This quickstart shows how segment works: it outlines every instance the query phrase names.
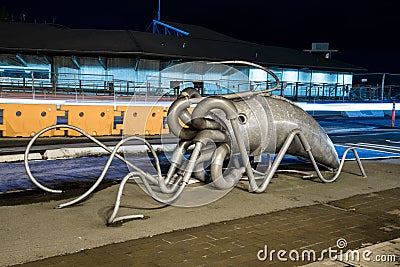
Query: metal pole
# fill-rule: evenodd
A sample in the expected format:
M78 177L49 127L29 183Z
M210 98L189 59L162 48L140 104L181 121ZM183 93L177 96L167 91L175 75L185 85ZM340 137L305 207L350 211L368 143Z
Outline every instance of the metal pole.
M35 94L34 79L34 73L32 70L31 74L31 78L32 88L32 94L34 100L35 98Z
M395 122L395 105L396 103L397 102L393 101L392 113L391 120L391 126L393 129Z
M160 21L160 19L161 15L160 17L161 13L160 15L161 9L161 0L159 0L158 3L158 7L157 20Z
M385 73L383 73L382 80L382 86L381 99L382 103L384 100L384 93L385 79Z
M77 87L76 74L74 74L74 80L75 94L75 98L76 102L78 102L78 98Z

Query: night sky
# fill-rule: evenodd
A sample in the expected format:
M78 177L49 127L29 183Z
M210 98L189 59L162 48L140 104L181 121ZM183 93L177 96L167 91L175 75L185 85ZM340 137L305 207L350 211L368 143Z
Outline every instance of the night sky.
M220 0L185 1L181 0L161 0L161 20L200 25L227 35L240 39L261 44L293 48L298 50L311 49L311 43L316 42L330 43L330 49L339 50L332 55L334 59L364 67L370 72L383 72L400 74L400 43L395 40L399 38L400 15L395 1L337 0L333 1L313 0L279 0L275 1L249 0L244 1ZM21 20L21 14L25 14L25 22L50 23L54 22L72 28L86 28L114 30L130 30L145 31L156 16L158 5L158 0L143 0L129 1L115 0L106 2L100 1L83 1L71 0L65 1L43 0L39 1L27 0L0 0L0 16L7 14L15 20Z

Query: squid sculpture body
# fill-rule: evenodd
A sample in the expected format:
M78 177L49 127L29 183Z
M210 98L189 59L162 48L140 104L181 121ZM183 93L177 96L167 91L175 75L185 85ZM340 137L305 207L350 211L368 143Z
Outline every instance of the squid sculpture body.
M192 88L186 88L171 106L168 116L168 123L171 131L181 139L180 148L175 152L180 156L188 145L195 145L191 157L193 164L187 164L184 178L186 182L192 172L196 178L202 181L212 181L217 188L224 189L234 186L245 173L250 180L250 191L264 191L271 178L264 179L264 186L260 187L255 185L255 175L248 157L260 157L264 154L274 154L278 151L301 157L310 158L315 162L334 170L339 168L340 162L333 144L327 134L311 116L295 104L284 98L273 95L266 95L260 92L207 97L203 98ZM229 170L223 175L223 161L239 155L243 161L241 165L238 159L232 158L236 163L234 168ZM210 175L205 174L203 162L211 161ZM182 157L175 155L172 160L172 164L178 166ZM193 103L197 103L191 114L188 109ZM274 169L269 170L270 174L276 171L277 163ZM214 146L207 148L210 143Z

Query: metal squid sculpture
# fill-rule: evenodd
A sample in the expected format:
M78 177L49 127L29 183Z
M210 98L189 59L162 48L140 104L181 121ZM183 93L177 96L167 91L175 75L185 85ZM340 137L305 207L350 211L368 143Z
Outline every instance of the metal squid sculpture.
M170 131L180 139L169 160L171 164L166 174L162 173L157 155L152 147L145 139L135 136L130 136L122 140L112 150L82 130L70 125L56 125L45 128L34 136L28 145L25 154L25 165L28 176L39 187L47 192L59 193L63 191L48 188L40 183L31 173L28 162L29 150L37 138L47 131L57 128L68 128L80 132L110 153L109 159L100 176L90 189L78 198L60 205L59 209L82 201L97 188L103 179L114 157L124 161L130 168L131 172L122 179L113 212L106 223L111 224L119 221L143 217L143 215L132 215L117 217L120 201L126 182L130 179L135 179L151 197L158 201L172 205L184 198L186 188L187 199L202 198L211 192L221 192L215 199L232 189L244 176L248 180L250 192L261 193L266 190L279 165L286 154L308 159L311 163L319 179L326 184L335 181L340 174L348 151L352 149L363 177L367 176L355 149L351 147L347 148L340 160L331 140L315 119L294 103L284 98L271 94L279 85L279 79L274 73L263 67L252 63L237 61L229 61L221 63L244 64L259 68L267 72L275 78L276 82L274 88L258 91L249 91L202 97L198 91L190 87L183 90L169 108L167 120ZM153 174L144 171L117 153L118 149L129 140L140 140L146 145L152 154L157 173ZM207 186L205 190L196 192L193 187L188 186L192 178ZM267 154L268 163L263 171L254 169L254 165L262 160ZM328 178L320 171L319 166L329 169ZM274 160L271 160L271 155L275 155Z

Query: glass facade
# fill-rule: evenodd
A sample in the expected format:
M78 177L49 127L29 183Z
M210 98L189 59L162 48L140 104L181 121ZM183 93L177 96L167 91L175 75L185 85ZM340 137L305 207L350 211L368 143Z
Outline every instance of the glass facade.
M273 93L296 101L306 100L304 101L327 100L342 100L348 98L349 91L352 86L352 80L353 74L349 73L326 71L303 69L286 69L284 68L280 69L271 69L281 77L281 87Z
M50 62L45 62L40 56L22 55L27 66L19 66L9 60L16 55L8 55L0 55L0 88L4 91L7 86L29 88L33 86L38 90L42 88L78 92L99 92L103 91L109 94L130 94L156 92L172 89L170 82L164 83L162 79L157 80L160 72L167 67L174 66L181 61L164 61L153 59L123 58L103 58L100 65L98 57L84 57L74 58L76 62L67 56L53 56ZM289 68L270 68L281 80L279 88L273 93L295 101L330 101L347 99L352 86L353 73ZM222 94L231 91L262 90L274 87L276 82L273 77L262 70L251 67L235 66L231 68L222 68L215 67L207 69L195 69L189 64L182 64L181 69L175 67L176 73L170 73L176 77L176 82L189 83L201 88L203 94ZM246 76L247 81L243 83L243 76ZM198 84L203 81L203 85Z

